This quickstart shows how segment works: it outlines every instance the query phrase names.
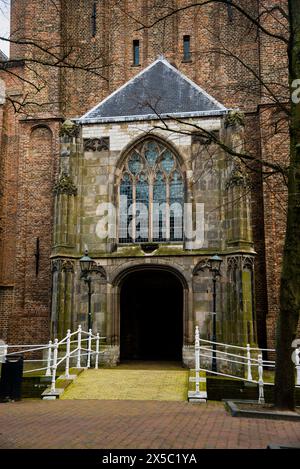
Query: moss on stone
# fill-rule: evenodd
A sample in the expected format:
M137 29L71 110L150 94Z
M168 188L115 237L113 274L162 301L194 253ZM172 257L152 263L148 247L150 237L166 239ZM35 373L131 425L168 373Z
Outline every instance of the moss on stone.
M138 257L144 257L145 255L146 254L142 251L140 246L126 246L118 249L120 250L114 253L113 254L114 257Z
M245 117L244 113L238 110L231 110L226 117L225 122L225 126L226 128L236 126L245 126Z

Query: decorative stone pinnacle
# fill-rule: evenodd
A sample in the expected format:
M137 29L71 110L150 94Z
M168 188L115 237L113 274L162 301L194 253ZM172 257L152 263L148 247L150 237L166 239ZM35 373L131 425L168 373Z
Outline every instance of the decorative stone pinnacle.
M60 136L63 137L65 136L70 137L77 137L79 133L79 126L74 122L69 119L67 119L62 125L60 131Z
M233 110L229 112L225 119L225 128L239 126L245 127L245 116L243 112L238 110Z
M63 194L71 195L76 196L77 194L77 189L73 182L71 177L65 172L63 172L54 187L54 192L56 195Z

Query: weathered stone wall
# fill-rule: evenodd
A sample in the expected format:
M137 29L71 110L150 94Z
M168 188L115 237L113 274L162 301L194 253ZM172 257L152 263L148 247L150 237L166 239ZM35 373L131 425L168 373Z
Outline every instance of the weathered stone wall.
M206 248L222 249L221 240L224 239L222 223L219 223L221 209L219 206L221 202L219 192L219 182L222 169L218 156L212 170L210 166L210 154L201 155L198 146L192 146L192 137L179 134L176 130L179 126L175 123L170 123L175 133L171 133L161 130L155 129L157 122L150 121L143 123L127 122L115 124L108 124L88 126L84 126L82 132L83 142L89 139L109 138L110 150L94 151L84 151L84 158L79 157L79 172L78 177L79 191L78 195L82 197L82 206L83 214L81 218L82 230L81 244L80 248L83 252L85 243L91 251L107 251L108 245L101 245L96 235L99 214L94 213L100 203L110 202L116 205L118 199L117 195L120 165L130 148L142 137L154 129L151 135L164 139L179 157L183 163L187 190L186 202L205 203L206 207L205 234L204 244L199 247ZM201 125L208 130L220 130L221 123L220 119L212 119L207 121L201 121ZM199 167L200 162L208 167L206 173ZM75 160L70 157L70 165L74 165ZM192 243L189 248L195 248ZM74 174L74 169L70 171Z
M212 284L211 273L205 272L195 273L198 265L206 262L207 256L194 253L189 255L179 250L177 256L170 247L172 254L167 255L168 248L163 247L150 255L133 248L122 248L118 253L95 258L96 263L104 269L106 276L106 281L100 278L97 273L93 274L93 296L92 305L93 331L100 331L102 336L106 336L106 345L113 348L113 358L107 350L106 362L112 364L119 360L120 328L120 291L123 279L130 271L144 270L151 267L157 271L164 270L176 273L181 280L184 293L183 321L184 325L183 352L184 363L188 364L191 359L189 349L194 340L194 331L196 323L200 326L201 338L208 340L212 340ZM252 256L225 256L222 268L222 276L217 286L218 291L217 300L217 336L219 341L227 341L237 344L256 343L256 336L253 315L251 290L252 286ZM87 287L80 277L80 270L79 261L68 261L73 267L69 270L71 282L66 289L66 269L63 261L60 268L60 282L57 286L54 303L58 306L53 315L53 328L60 337L64 336L67 327L77 327L79 323L87 331ZM235 269L235 279L231 278L230 269ZM72 290L72 300L64 293ZM62 301L57 301L57 295L64 295ZM236 288L235 294L228 289ZM227 309L227 300L232 307ZM59 261L55 261L56 268ZM67 313L71 314L70 320Z
M211 118L199 121L195 118L180 124L170 121L169 125L179 132L170 133L155 128L157 122L124 122L83 125L81 130L68 121L63 125L61 141L60 175L55 186L55 217L53 259L52 331L62 337L68 328L75 327L80 323L87 329L87 287L80 277L79 259L86 247L99 266L104 269L106 282L97 273L93 274L93 328L107 337L107 345L118 347L120 342L120 278L131 269L145 269L149 267L174 271L181 276L184 290L184 346L183 355L186 365L190 360L188 346L193 343L195 325L199 323L202 337L206 339L212 339L212 285L211 272L201 272L201 266L215 251L225 256L218 296L217 335L219 339L241 344L256 343L256 333L253 312L253 243L251 226L250 197L245 193L247 177L241 168L226 157L225 153L211 143L180 134L190 123L200 124L208 130L222 133L229 146L243 145L243 127L236 125L229 126L220 118ZM119 245L117 239L101 239L97 230L100 218L99 205L109 202L118 208L118 194L121 168L126 158L140 141L151 138L169 146L180 163L186 185L185 202L204 204L204 239L201 245L191 242L172 244L161 244L151 253L145 253L140 245ZM229 188L233 195L229 201L232 209L228 210L228 192ZM109 362L115 361L118 356L114 347L114 358L107 356ZM192 218L198 213L194 209ZM77 236L71 236L77 229Z

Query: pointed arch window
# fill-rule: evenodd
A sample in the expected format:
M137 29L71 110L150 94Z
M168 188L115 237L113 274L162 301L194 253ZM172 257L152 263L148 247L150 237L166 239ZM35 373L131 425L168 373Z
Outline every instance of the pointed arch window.
M185 192L183 175L177 157L165 145L153 139L147 139L132 150L126 159L121 170L119 189L119 243L165 242L178 242L183 241L183 227L184 193Z

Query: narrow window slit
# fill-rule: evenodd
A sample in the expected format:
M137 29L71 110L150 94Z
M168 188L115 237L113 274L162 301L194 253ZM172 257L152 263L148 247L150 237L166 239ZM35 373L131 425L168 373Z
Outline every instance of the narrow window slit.
M184 54L183 59L185 61L190 61L191 59L190 42L190 37L189 35L185 35L183 38L183 50Z
M133 40L133 65L137 66L140 65L140 41L138 40Z
M97 21L97 4L95 1L93 5L92 18L91 16L92 22L92 37L95 37L97 32L97 27L96 23Z

